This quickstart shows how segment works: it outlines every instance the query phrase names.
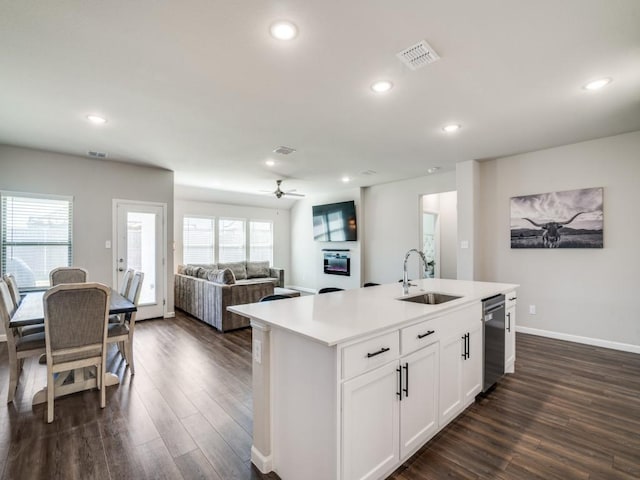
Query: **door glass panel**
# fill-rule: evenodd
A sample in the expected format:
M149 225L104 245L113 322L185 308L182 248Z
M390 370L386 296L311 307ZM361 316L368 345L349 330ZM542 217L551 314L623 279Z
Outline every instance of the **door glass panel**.
M144 279L140 295L139 303L140 305L157 303L155 286L156 270L156 215L152 213L136 212L127 212L127 254L128 268L144 272Z

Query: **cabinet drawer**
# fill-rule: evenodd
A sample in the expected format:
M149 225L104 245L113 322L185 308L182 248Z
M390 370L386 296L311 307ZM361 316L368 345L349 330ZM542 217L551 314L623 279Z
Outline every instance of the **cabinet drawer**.
M406 355L438 341L440 337L441 323L440 319L433 319L416 324L402 329L400 334L401 342L401 349L402 355Z
M399 357L399 334L397 330L344 348L342 352L342 379L350 378L357 375L382 365Z

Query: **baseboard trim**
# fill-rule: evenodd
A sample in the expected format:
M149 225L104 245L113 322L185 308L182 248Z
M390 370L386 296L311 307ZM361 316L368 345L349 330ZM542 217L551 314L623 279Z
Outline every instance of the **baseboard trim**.
M520 326L516 326L516 331L527 334L568 341L594 346L606 348L633 353L640 354L640 345L636 345L581 336L533 328Z
M272 462L272 455L265 456L252 445L251 452L251 460L254 465L259 469L261 473L266 474L272 471L273 467Z
M287 285L284 287L288 289L297 290L306 293L312 294L316 294L318 290L299 286L291 285Z
M6 342L7 340L6 334L0 334L0 342Z
M176 314L175 315L175 311L171 311L173 312L166 312L164 316L164 318L175 318Z

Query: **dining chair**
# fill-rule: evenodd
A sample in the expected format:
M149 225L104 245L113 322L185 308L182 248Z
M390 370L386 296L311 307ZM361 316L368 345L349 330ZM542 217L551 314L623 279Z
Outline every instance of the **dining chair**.
M121 286L119 292L122 296L126 298L128 294L135 271L132 269L127 269L123 275ZM125 319L125 314L114 314L109 316L109 323L123 323Z
M11 274L4 274L3 278L9 288L9 289L15 308L17 308L21 300L20 294L15 277Z
M271 294L273 295L268 295L261 298L260 298L259 302L264 302L278 300L284 299L288 299L293 298L289 295L279 294Z
M105 370L106 360L106 343L111 290L108 286L98 283L60 284L48 290L43 296L47 366L47 409L45 413L47 422L51 423L54 418L54 397L55 393L54 374L71 370L95 366L97 386L100 390L100 405L103 409L106 404Z
M38 356L45 353L45 341L44 332L41 332L28 335L22 335L18 329L12 329L9 325L11 317L15 310L9 287L3 279L0 279L0 317L6 333L6 339L9 361L9 386L7 398L7 404L13 401L18 382L25 358L32 356Z
M133 355L133 337L135 326L136 312L132 312L124 315L124 321L121 323L110 323L108 327L108 336L107 341L109 344L114 343L118 343L118 348L130 369L131 375L135 374L134 360ZM133 274L129 290L125 297L137 307L144 278L144 273L138 271Z
M322 294L334 292L343 291L344 289L336 287L325 287L318 290L318 294Z
M51 286L56 286L61 284L78 283L82 283L87 282L88 271L78 267L59 267L54 269L50 273L50 282Z

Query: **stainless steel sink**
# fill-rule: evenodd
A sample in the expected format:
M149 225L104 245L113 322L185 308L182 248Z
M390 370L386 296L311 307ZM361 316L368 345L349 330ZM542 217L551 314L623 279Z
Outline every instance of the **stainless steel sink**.
M424 304L433 305L440 304L461 298L463 297L433 292L425 292L420 294L409 297L399 298L398 300Z

